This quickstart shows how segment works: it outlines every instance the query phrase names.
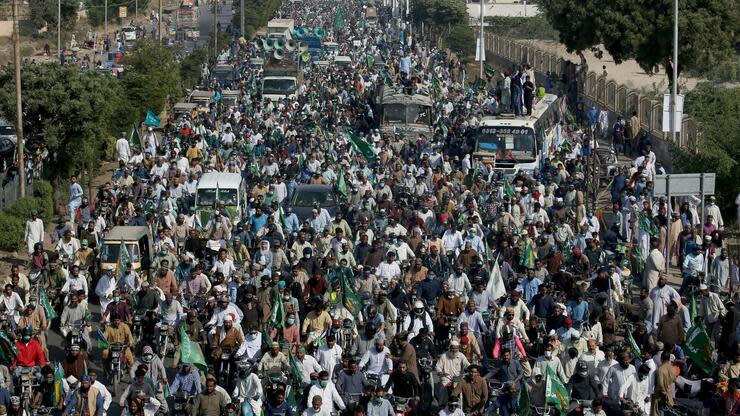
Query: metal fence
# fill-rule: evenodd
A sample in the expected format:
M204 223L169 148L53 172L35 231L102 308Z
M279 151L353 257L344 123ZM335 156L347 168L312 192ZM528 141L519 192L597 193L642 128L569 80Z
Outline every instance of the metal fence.
M667 141L671 140L670 136L662 131L662 120L663 114L662 103L645 96L639 91L619 83L595 72L591 71L578 77L579 87L579 98L596 104L608 110L629 117L633 111L637 112L641 123L641 127L651 135ZM492 34L488 33L485 37L485 47L488 52L514 63L528 62L536 71L544 74L548 72L561 78L566 67L566 61L560 56L527 44ZM681 132L677 134L677 142L672 144L683 149L695 151L701 134L694 120L684 113L681 124Z
M12 204L17 200L18 196L19 179L17 175L14 179L3 186L0 186L0 210L1 210Z

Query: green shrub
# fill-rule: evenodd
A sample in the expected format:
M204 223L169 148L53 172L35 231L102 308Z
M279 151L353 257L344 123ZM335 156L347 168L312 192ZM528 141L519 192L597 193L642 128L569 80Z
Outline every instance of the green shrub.
M9 251L19 251L23 247L24 225L24 221L16 217L8 215L0 214L0 250Z
M54 189L48 181L39 180L35 181L32 187L32 195L36 198L40 199L43 206L44 219L48 221L52 217L54 213Z
M475 55L476 47L476 37L471 28L466 24L457 24L450 29L449 33L445 38L445 42L448 48L456 54L461 61L465 62Z
M45 207L44 201L42 199L34 197L25 197L19 199L11 205L5 208L2 212L3 215L7 215L15 217L24 222L31 217L31 212L37 209L39 217L48 222L52 215L52 213L48 211L48 207Z
M544 15L539 15L530 17L516 16L489 16L484 19L489 25L486 29L488 32L507 37L517 39L528 39L559 40L558 33L547 20Z

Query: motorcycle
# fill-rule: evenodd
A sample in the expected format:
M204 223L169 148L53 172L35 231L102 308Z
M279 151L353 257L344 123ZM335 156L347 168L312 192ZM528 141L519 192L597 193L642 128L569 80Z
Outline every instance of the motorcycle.
M410 407L411 398L406 398L394 396L390 399L392 399L394 411L394 416L406 416L414 410Z
M173 416L184 416L188 414L188 406L192 401L192 396L186 392L179 390L174 397L173 409Z
M233 355L233 349L222 349L218 366L218 377L219 385L223 386L227 386L230 380L230 376L232 367Z
M87 350L87 345L82 335L83 335L86 326L89 324L83 320L81 320L72 324L67 336L67 342L68 340L67 349L73 345L79 345L82 350Z
M127 371L127 362L124 352L129 345L117 343L110 345L110 351L109 376L111 377L114 394L118 394L119 389L118 388L121 382L122 377Z
M38 388L39 384L38 384L36 375L34 367L20 367L20 374L18 380L19 385L21 393L21 397L25 403L31 403L34 397L34 389Z
M174 325L166 321L162 320L158 325L159 331L158 341L159 351L161 358L163 359L169 354L174 352L174 340L172 334L170 333L174 331Z
M131 330L135 345L138 344L141 338L143 312L135 312L132 318Z

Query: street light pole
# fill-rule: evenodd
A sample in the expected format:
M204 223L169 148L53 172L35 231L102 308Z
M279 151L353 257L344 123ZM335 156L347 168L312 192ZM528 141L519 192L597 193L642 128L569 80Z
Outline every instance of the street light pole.
M159 0L158 5L158 27L159 43L162 44L163 40L163 7L162 0Z
M58 8L57 37L57 56L60 61L60 64L63 64L63 60L61 44L61 0L58 0Z
M673 66L671 100L669 117L671 137L674 144L677 143L676 119L677 93L678 63L678 12L679 14L678 0L674 0L674 16L673 39Z
M246 39L245 34L245 25L244 4L244 0L240 0L240 35Z
M108 33L108 2L109 1L105 0L104 5L104 16L105 22L104 26L105 36L107 39Z
M484 60L485 62L484 55L484 0L480 0L480 33L479 48L480 68L480 72L479 76L481 80L483 79L484 67Z
M13 24L13 39L14 55L15 77L16 105L16 135L17 137L16 150L18 161L19 189L20 197L25 197L25 186L26 176L25 172L24 151L23 115L22 108L21 83L21 67L20 44L20 38L18 0L13 0L12 6Z

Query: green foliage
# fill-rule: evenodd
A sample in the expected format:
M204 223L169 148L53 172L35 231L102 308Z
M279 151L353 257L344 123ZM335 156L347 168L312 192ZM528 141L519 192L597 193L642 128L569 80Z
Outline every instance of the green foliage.
M619 63L629 59L635 59L644 71L651 72L656 65L666 65L672 55L673 23L673 0L649 0L541 0L540 5L550 23L560 33L560 40L571 51L584 51L601 45ZM740 10L734 0L680 0L679 5L679 70L688 69L704 72L733 56L736 30L740 23Z
M208 54L206 48L198 48L180 62L180 74L183 86L188 88L199 83L201 72L201 64L208 61Z
M58 9L59 3L61 3L62 26L66 32L73 30L77 19L77 0L60 0L60 2L56 0L34 0L29 3L30 19L31 26L38 29L48 24L47 35L52 35L56 38L56 31L58 15Z
M3 210L3 214L15 217L24 221L31 217L32 210L37 210L39 214L39 217L46 221L50 220L53 213L44 211L47 209L43 200L38 198L28 196L19 199L13 204L7 207Z
M412 2L412 15L415 21L424 21L426 25L430 25L440 31L448 29L451 25L465 24L468 20L468 16L465 2L461 0L416 0Z
M67 177L83 169L91 169L100 161L106 137L121 131L123 126L131 126L131 113L125 110L123 101L124 93L117 80L92 71L80 71L76 66L61 66L55 63L23 67L22 71L24 119L24 132L30 136L41 135L52 157L51 163L47 164L47 173L52 177L58 176ZM15 118L15 84L11 70L0 78L0 112Z
M49 220L54 212L54 201L53 199L54 189L48 181L38 180L32 184L32 193L33 197L39 200L41 205L40 211L43 212L43 216L44 220Z
M517 39L530 39L553 40L558 40L558 33L542 14L537 16L527 17L489 16L484 19L490 25L485 29L492 33L506 37Z
M702 83L686 95L685 112L691 115L698 123L702 136L696 153L674 149L674 166L678 173L715 172L717 176L715 190L717 194L718 205L724 210L731 211L738 191L737 179L740 178L740 147L737 139L740 128L740 88L723 88L710 83Z
M142 121L149 109L157 113L163 110L167 101L177 100L182 93L179 63L175 60L172 51L150 40L138 41L132 52L125 55L124 62L127 68L121 81L121 85L127 98L128 106L126 111L132 114L136 122ZM131 123L122 130L127 131L131 129Z
M136 9L136 0L108 0L108 18L109 24L118 21L119 6L127 6L128 11L126 19L122 19L122 23L127 23L132 20ZM103 26L105 22L105 0L85 0L88 19L92 26ZM138 8L140 16L146 14L149 6L150 0L138 0Z
M245 29L246 39L251 39L256 31L265 26L272 17L281 4L281 0L245 0ZM234 0L234 13L232 26L239 31L241 22L240 17L241 7L241 0Z
M0 214L0 250L9 251L19 251L23 247L24 225L24 220L10 215Z
M459 24L452 27L448 35L446 36L445 41L446 46L456 54L461 61L465 61L473 55L475 54L476 46L475 47L476 37L471 28L465 24Z

